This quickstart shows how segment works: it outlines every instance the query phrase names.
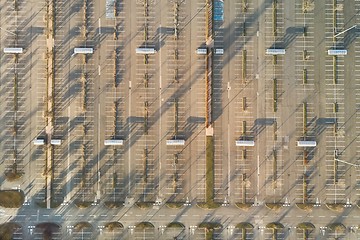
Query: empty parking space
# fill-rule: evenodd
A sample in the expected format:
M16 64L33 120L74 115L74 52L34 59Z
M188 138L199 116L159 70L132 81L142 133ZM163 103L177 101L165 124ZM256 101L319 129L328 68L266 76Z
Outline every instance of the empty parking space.
M243 229L230 229L226 230L233 234L229 235L233 238L231 239L243 239L247 240L250 239L254 239L254 232L252 230L248 229L247 228L245 232Z
M155 229L151 228L147 229L135 229L133 234L132 239L139 239L137 240L144 239L155 239Z

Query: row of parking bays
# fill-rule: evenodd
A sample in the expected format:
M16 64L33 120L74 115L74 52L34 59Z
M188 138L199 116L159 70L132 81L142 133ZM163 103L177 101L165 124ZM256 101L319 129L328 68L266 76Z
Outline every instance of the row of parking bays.
M253 140L236 140L234 144L238 147L251 147L255 146L255 141ZM104 145L107 146L123 146L124 144L124 140L120 139L110 139L104 141ZM316 147L316 141L310 140L299 140L301 141L297 141L297 146L300 147ZM183 139L169 139L171 140L166 140L166 145L173 146L184 146L185 144L185 140ZM42 139L35 139L33 143L35 144L33 145L44 145L46 140ZM61 140L59 139L51 139L50 144L53 145L61 145Z
M5 171L5 175L10 172L16 171L23 174L26 170L24 169L27 164L28 139L27 136L30 131L28 115L28 108L29 104L27 100L30 95L28 89L31 84L30 78L32 70L28 67L28 60L31 56L31 52L23 53L23 47L29 45L25 38L28 36L25 12L27 11L23 8L27 4L18 4L14 2L3 3L1 22L2 22L1 49L3 53L1 67L1 86L3 94L3 102L1 112L3 113L2 118L4 123L2 131L2 161Z
M166 225L160 225L156 227L152 222L142 222L135 225L124 226L119 222L105 222L101 225L95 226L88 222L79 222L72 225L68 225L64 228L56 223L41 223L35 226L34 225L28 226L26 230L17 224L17 230L13 236L13 239L20 239L24 236L30 235L34 239L42 239L47 234L51 233L52 239L61 239L68 236L72 239L133 239L168 239L171 237L179 239L189 238L192 239L203 239L207 236L211 235L213 239L256 239L260 237L268 239L275 239L302 238L306 235L306 239L316 239L320 237L329 239L334 238L359 237L358 228L360 226L352 225L347 227L340 223L332 223L322 226L316 226L310 222L303 222L293 226L286 225L279 222L274 222L262 225L255 226L247 222L242 222L235 225L231 225L224 227L218 223L203 223L196 225L186 226L179 222L173 222ZM208 231L204 225L214 225L213 231Z
M188 154L186 149L192 141L188 136L189 130L193 131L195 127L188 122L188 113L191 111L188 109L189 101L189 97L191 93L187 87L192 85L188 77L191 72L188 60L188 36L186 36L186 31L182 31L186 28L188 15L187 11L189 2L177 0L169 3L169 9L172 9L167 16L166 20L166 24L173 27L172 31L163 32L163 38L166 34L170 35L166 39L166 45L164 45L166 58L165 84L162 84L162 89L166 89L160 95L162 99L167 99L167 102L163 104L166 106L166 114L164 111L165 123L161 128L166 130L166 140L162 142L167 146L165 156L163 160L165 163L165 173L163 187L159 186L161 190L169 199L169 201L184 201L191 187L191 183L187 181L189 177L187 169L188 165L187 158Z
M325 82L325 96L329 104L325 105L327 116L336 119L332 130L331 128L326 129L325 134L326 145L325 149L326 179L325 185L326 189L326 197L329 202L345 202L346 197L345 192L346 187L345 180L345 176L344 172L346 165L341 164L337 161L340 157L340 153L345 147L345 137L340 135L341 128L345 123L344 107L343 107L337 103L344 103L344 76L343 72L344 66L344 59L347 54L347 50L343 49L343 45L341 39L338 39L335 45L332 37L328 37L325 42L328 52L328 56L325 61L325 78L330 80ZM342 11L337 11L332 4L326 3L325 8L333 11L325 11L325 19L331 22L326 22L325 27L325 32L330 32L337 31L338 26L344 26L345 22L344 16ZM336 110L333 106L333 103L337 105ZM342 1L336 1L339 3Z
M321 143L321 148L326 147L325 156L326 157L324 170L326 174L325 182L320 180L321 173L314 174L319 168L317 161L312 161L317 148L304 148L307 150L299 152L299 170L299 179L303 179L306 176L308 188L312 193L312 197L316 196L323 188L325 183L327 200L331 202L347 202L344 192L343 184L341 183L343 179L338 179L339 176L344 177L343 169L336 167L338 165L336 152L343 148L344 141L334 135L336 125L343 125L342 114L337 109L343 109L342 90L343 75L336 74L337 81L333 81L335 68L342 72L341 68L344 56L348 54L347 50L342 47L339 40L335 47L332 37L327 38L326 47L326 75L325 79L331 80L324 83L327 103L326 106L327 119L335 119L330 121L322 126L319 125L319 121L308 121L317 118L314 115L317 103L313 103L312 92L317 91L314 86L314 46L312 45L314 41L314 11L309 11L304 14L302 4L297 4L296 17L298 22L303 23L306 27L306 34L298 38L298 46L296 51L296 66L301 66L300 70L296 72L297 79L301 79L297 93L304 100L305 113L299 111L297 119L297 127L301 133L312 136L318 135L317 138ZM326 3L326 8L331 10L326 12L327 23L333 22L333 5L330 3ZM333 25L331 24L326 24L326 32L333 32ZM337 15L338 25L342 25L339 13ZM318 136L323 132L322 127L325 129L322 139ZM299 192L303 191L303 186L299 186ZM334 58L337 63L334 66ZM309 158L304 156L309 154ZM336 102L342 102L338 105ZM317 203L320 200L316 198ZM326 145L324 145L323 137ZM302 196L301 192L298 196Z
M156 39L155 14L154 4L149 1L136 1L136 28L139 33L135 40L135 44L140 47L135 49L136 57L136 81L131 87L131 92L135 89L134 93L138 96L137 102L129 106L129 112L134 111L130 109L141 109L141 115L143 118L143 125L136 126L137 131L133 130L128 130L137 133L132 135L132 139L136 138L136 142L131 148L135 150L135 193L139 195L142 201L152 201L155 199L156 179L155 173L156 165L154 149L158 140L154 125L155 119L151 116L155 111L155 107L153 103L157 102L157 93L155 89L156 64L154 54L156 53L154 39Z
M228 87L230 97L235 96L234 106L234 110L228 110L235 113L235 136L239 138L227 144L236 145L235 168L233 170L236 177L232 182L234 189L231 193L237 202L254 202L254 193L256 193L255 180L253 177L253 164L256 159L256 154L255 149L256 142L254 138L256 134L256 129L252 126L255 119L255 101L251 101L256 91L253 79L257 78L256 77L254 60L256 60L255 53L255 38L257 25L254 21L253 15L256 11L256 7L254 1L238 1L234 3L235 15L233 22L235 27L233 36L235 49L230 55L234 64L234 81L230 79ZM235 230L234 234L237 235Z
M267 41L272 44L273 47L266 49L266 54L271 55L276 55L274 56L281 55L285 55L286 51L286 49L280 48L276 48L274 42L275 38L269 35L270 36L266 38L270 39ZM347 50L345 49L332 49L332 47L328 47L327 54L330 56L340 56L347 55ZM297 144L298 147L310 148L311 149L316 146L316 142L314 141L298 141ZM279 77L279 76L274 73L276 72L273 72L269 71L269 77L272 78L276 78L277 81ZM276 92L281 92L281 89L277 89L277 90L274 94L274 101L277 101L276 94L277 96ZM332 168L331 171L332 176L334 172ZM299 92L304 91L301 89L299 89ZM332 89L331 91L331 95L333 93ZM272 99L270 97L270 103ZM270 112L269 115L273 115ZM274 113L274 116L276 116L276 113ZM333 158L331 158L331 161L333 161ZM334 164L330 164L331 167ZM275 88L279 86L275 86L274 88ZM279 11L279 9L276 10ZM281 8L280 11L282 11ZM276 109L275 106L274 109Z
M105 97L105 111L106 115L105 128L104 153L105 164L101 166L103 178L101 188L104 188L105 196L100 197L112 202L123 201L128 193L128 183L125 162L125 149L121 147L124 143L123 137L127 131L126 123L124 118L126 99L129 95L125 88L124 73L126 72L125 55L125 26L125 15L122 14L125 8L125 2L121 1L106 0L106 19L114 19L114 35L106 35L102 45L105 46L105 54L106 58L104 67L105 71L102 70L101 75L105 77L107 87Z
M313 44L314 40L314 11L309 11L304 13L304 4L297 1L295 9L295 18L297 23L301 23L301 27L303 28L303 34L297 34L295 50L295 66L299 66L295 72L295 76L298 80L296 83L297 86L296 93L301 104L299 104L299 109L296 113L296 131L298 136L315 136L314 129L316 129L316 123L308 120L315 119L314 109L316 103L312 103L313 99L309 98L315 89L314 64L314 54L315 52ZM295 201L302 202L314 202L317 207L320 203L316 187L317 186L316 182L318 173L314 170L316 167L316 161L314 161L314 155L317 148L313 147L305 147L303 148L298 148L296 158L296 166L298 170L296 174L296 179L298 179L295 191Z
M151 55L156 53L157 51L156 52L155 48L145 48L141 47L143 48L136 48L136 54ZM196 50L196 54L199 55L205 55L209 54L209 49L207 48L199 48ZM224 49L220 48L214 48L213 51L215 55L223 55L224 53Z
M196 185L193 180L190 187L197 189L196 198L197 196L198 201L205 201L205 173L206 169L205 162L205 131L198 124L196 131L192 131L196 138L193 142L193 146L195 146L196 150L192 147L191 155L196 156L196 164L192 165L196 167L196 180L195 178ZM192 106L192 110L196 112L197 116L206 116L206 111L205 106L206 106L204 94L205 92L204 75L206 71L206 66L205 55L200 56L195 58L195 64L193 64L196 70L194 77L197 81L192 85L192 92L195 92L195 99L192 99L192 101L196 101L196 105ZM206 24L208 23L205 18L206 14L206 8L204 2L198 1L196 5L197 11L196 24L197 25L193 26L194 31L190 31L194 34L196 34L196 38L194 36L190 36L191 39L195 39L197 40L192 40L196 46L201 46L204 42L205 38L204 33L206 32L207 28Z
M120 139L107 139L109 140L104 140L104 145L107 146L123 146L124 144L124 140ZM166 140L166 145L173 146L184 146L185 144L185 140L181 139L168 139L170 140ZM254 146L254 141L236 141L236 145L239 146ZM33 142L34 145L44 145L45 143L45 139L43 139L37 138L39 139L35 139ZM50 142L51 145L61 145L62 140L60 139L51 139Z
M282 173L285 163L283 157L282 139L277 136L279 130L277 126L282 122L281 115L282 109L279 107L284 99L281 93L283 92L284 78L283 70L286 51L281 42L281 37L284 33L284 3L281 1L273 1L271 5L264 11L265 21L265 44L266 48L265 52L266 56L265 77L266 79L265 86L266 116L272 116L275 120L272 128L265 128L265 137L268 139L266 146L265 176L268 181L266 188L266 196L283 197L284 177Z
M74 132L70 131L71 127L64 119L72 116L63 116L68 109L70 113L70 108L65 110L65 106L72 106L71 102L76 99L69 97L70 93L69 89L77 89L72 87L77 86L79 77L75 76L77 81L69 81L70 77L69 69L74 69L74 65L70 63L75 59L68 55L75 53L72 45L79 37L81 29L80 27L69 29L69 22L75 20L73 15L70 19L68 12L74 7L73 3L67 1L59 0L54 4L56 15L55 19L56 35L54 42L55 59L54 60L55 73L54 86L54 127L52 135L49 139L39 137L38 141L34 140L34 144L41 144L36 146L35 150L45 153L47 147L39 147L43 144L49 144L53 149L53 179L52 183L53 201L60 201L64 200L66 204L71 197L70 191L73 187L70 182L80 181L81 177L79 177L72 171L68 171L67 167L78 170L78 161L72 161L80 158L80 153L75 150L80 144L69 139ZM45 121L46 107L44 98L44 102L42 119L36 124L41 128L37 131L42 137ZM45 154L37 159L37 164L43 168L38 168L38 172L44 171L44 165L42 164L46 158ZM41 178L38 185L42 189L45 183L45 178ZM44 201L44 195L37 195L37 201ZM46 96L48 89L45 81L44 92L43 96ZM44 69L47 69L47 61L44 61ZM46 53L46 41L45 43L44 56ZM44 80L48 77L45 71ZM70 34L69 31L73 31L74 35ZM67 136L62 135L67 132ZM45 41L47 37L43 37Z
M354 41L355 61L355 66L360 66L360 40L358 36ZM360 94L359 90L360 88L360 84L357 80L355 83L355 90L356 88L355 95L355 102L358 103L360 102ZM360 182L360 179L359 168L357 168L355 174L356 172L356 178L354 178L356 182ZM360 125L357 120L356 123L355 131L358 135L360 132ZM359 156L360 152L360 144L356 144L356 156ZM356 76L360 76L360 69L357 67L355 67L354 74ZM356 1L355 2L355 7L356 11L360 10L360 2ZM358 187L356 193L357 198L359 198L360 194L360 190ZM358 111L357 110L355 117L355 119L359 119L360 116Z
M211 83L211 96L212 100L211 113L212 118L215 119L223 113L223 106L227 104L223 98L225 80L223 76L224 66L224 57L222 56L224 53L224 36L223 13L223 1L213 1L213 21L212 23L214 47L213 49L205 49L197 48L197 55L201 49L203 52L208 52L212 54L211 65L212 76ZM223 186L226 169L223 157L225 155L223 147L225 145L222 140L222 138L218 138L218 136L223 136L224 129L222 124L218 124L216 119L213 125L217 126L214 129L214 201L228 203L226 187Z

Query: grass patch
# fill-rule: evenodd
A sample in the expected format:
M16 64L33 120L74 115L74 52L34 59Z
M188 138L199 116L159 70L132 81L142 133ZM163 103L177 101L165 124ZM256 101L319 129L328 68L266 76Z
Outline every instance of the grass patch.
M213 229L206 229L206 234L205 239L208 240L213 240L213 231L214 233Z
M151 202L136 202L135 205L139 208L145 210L150 209L153 205L155 203Z
M184 205L184 203L182 202L168 202L165 204L168 208L175 209L179 209L183 207Z
M268 223L266 226L266 228L271 229L283 229L284 227L284 225L278 222L270 222L272 223Z
M221 205L222 204L212 201L208 201L210 202L201 203L197 203L197 206L200 208L207 210L219 208Z
M75 201L75 206L76 206L81 209L84 209L90 207L93 202L89 201Z
M198 203L197 206L203 209L213 209L217 208L221 206L221 204L219 203L214 202L214 140L212 136L206 136L206 183L205 202L203 203Z
M311 203L296 203L296 205L299 209L309 212L311 212L313 208L313 204Z
M7 181L12 182L17 180L21 178L23 174L17 170L17 165L18 164L14 163L11 168L11 170L5 172L5 176L6 180L9 180Z
M63 201L52 201L51 199L50 204L50 208L56 208L60 206L62 202ZM36 201L35 204L41 208L47 208L47 204L46 201Z
M5 223L0 225L0 240L11 240L13 237L13 233L17 231L15 230L21 229L21 226L19 224L11 222L7 223Z
M268 209L276 211L280 210L283 206L282 203L265 203L265 205Z
M182 223L178 222L172 222L168 224L167 227L168 228L178 228L185 229L185 227Z
M198 225L199 230L200 229L205 229L206 231L206 235L205 239L208 240L212 240L213 238L213 234L214 230L223 228L221 227L223 226L219 223L211 222L203 222Z
M106 224L105 224L104 228L109 231L117 230L118 229L122 229L124 228L122 224L119 222L110 222Z
M205 209L213 209L217 208L221 206L221 204L219 203L214 202L214 150L214 140L212 136L206 136L206 186L205 199L205 203L197 203L198 207Z
M297 225L298 230L299 229L306 230L311 230L315 229L315 227L312 223L308 222L303 222Z
M49 222L45 222L37 225L36 226L37 229L41 229L43 234L43 239L46 240L51 240L54 232L59 232L60 228L61 227L57 224Z
M108 201L104 203L105 206L110 209L117 209L123 207L124 203L122 202L118 202Z
M137 223L136 228L143 230L146 229L150 229L154 228L154 225L152 223L148 222L142 222L138 224Z
M219 223L213 222L203 222L199 224L198 227L198 228L203 229L201 228L210 229L221 229L222 227L223 226Z
M1 190L0 193L0 206L4 207L5 208L20 208L24 202L24 194L22 191L12 190Z
M242 223L238 223L235 227L235 228L240 229L254 229L254 227L251 223L247 222L240 222Z
M330 210L337 212L340 212L344 210L344 208L343 204L337 203L335 204L326 204L326 207Z
M245 211L247 211L251 208L253 204L249 203L236 203L236 205L235 203L236 207Z
M339 233L344 233L346 232L346 228L343 224L339 223L332 223L328 225L327 224L327 228L331 231Z
M91 229L93 228L91 224L87 222L80 222L75 225L74 226L74 230L76 231L80 231L84 229Z
M206 139L206 192L205 196L206 202L210 202L213 201L214 195L214 141L212 136L207 136Z

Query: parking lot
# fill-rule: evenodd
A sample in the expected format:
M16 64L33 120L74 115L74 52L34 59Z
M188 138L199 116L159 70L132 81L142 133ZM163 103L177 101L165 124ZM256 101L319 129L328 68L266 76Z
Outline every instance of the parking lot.
M33 213L40 206L30 204L44 201L49 192L54 203L63 203L56 213L64 226L70 226L65 215L84 201L94 213L94 228L71 232L72 239L90 238L94 235L105 238L153 239L179 236L203 240L206 231L195 227L199 221L210 221L208 216L218 215L210 220L225 223L223 228L215 231L214 239L242 238L242 232L231 224L240 218L256 225L245 238L273 238L273 230L264 227L266 223L281 220L285 227L277 230L277 239L302 238L304 233L294 223L308 217L316 226L308 238L358 237L351 223L356 217L356 204L360 195L358 162L360 126L358 120L360 52L357 21L360 2L339 0L326 2L306 0L292 4L284 0L213 1L208 5L203 1L164 0L108 1L83 0L55 1L55 38L50 37L47 27L47 1L37 3L4 0L0 10L2 63L0 68L1 114L1 171L21 173L23 177L15 181L4 180L0 188L24 190L26 200L20 216L29 216L21 220L30 222L54 216L45 212ZM186 226L182 231L159 227L126 229L118 232L105 232L96 221L100 218L126 219L126 223L140 222L147 218L157 226L164 219L186 220ZM214 201L222 206L204 217L195 204L206 201L206 141L209 134L214 136ZM103 204L110 201L122 204L128 196L136 202L150 202L148 211L126 205L114 214ZM344 233L326 227L331 222L346 222ZM329 210L332 205L352 211L341 220L337 212ZM211 78L211 108L207 103L206 80ZM50 87L52 73L49 50L54 46L54 79ZM177 212L163 202L187 203ZM304 212L298 208L300 203L308 203L313 212ZM248 203L248 212L236 208L235 203ZM281 210L274 212L265 203L275 203ZM9 53L7 48L23 48L19 53ZM207 6L215 7L208 20ZM33 237L38 240L43 234L35 230ZM108 145L107 140L119 141L117 145ZM74 48L79 48L88 53L75 53ZM212 38L206 38L206 32L212 32ZM20 238L21 233L16 233L14 238ZM205 124L210 119L209 129Z

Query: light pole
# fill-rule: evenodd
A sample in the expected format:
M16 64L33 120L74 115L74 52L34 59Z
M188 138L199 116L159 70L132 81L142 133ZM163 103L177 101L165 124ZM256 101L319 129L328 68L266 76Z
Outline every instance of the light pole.
M359 164L355 164L341 160L337 158L336 158L333 160L340 162L350 165L355 167L359 167L360 165Z
M357 27L357 25L354 25L336 34L335 33L335 28L334 30L334 34L336 35L332 36L335 38L335 41L337 36L338 38L338 36L351 30L352 29Z
M0 27L0 29L15 36L17 35L17 34L5 29L5 28Z
M352 166L356 168L360 166L359 164L356 164L344 161L345 160L341 160L337 157L339 156L335 156L335 159L334 160L338 162L341 162L348 165ZM353 205L350 202L350 198L347 198L346 203L345 202L344 207L350 207Z

